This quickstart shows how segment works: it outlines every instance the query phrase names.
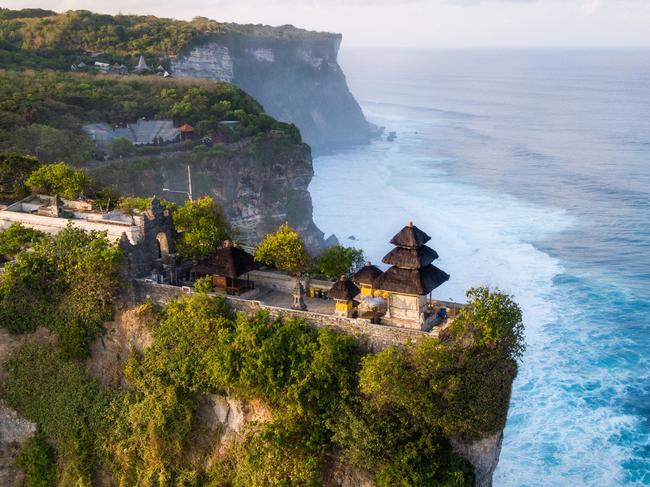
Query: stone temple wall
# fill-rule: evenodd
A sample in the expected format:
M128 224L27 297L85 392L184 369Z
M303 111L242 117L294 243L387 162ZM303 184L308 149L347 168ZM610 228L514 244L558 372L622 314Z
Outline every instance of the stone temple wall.
M354 336L371 351L375 352L391 346L414 342L423 338L437 337L437 331L430 332L373 324L369 320L348 318L311 312L269 306L255 300L249 300L228 296L226 299L235 310L250 314L259 311L267 311L273 318L302 318L313 327L318 328L328 327L334 330ZM194 291L190 288L184 288L154 283L136 279L133 286L135 303L143 302L150 299L154 303L162 306L183 294L188 294Z

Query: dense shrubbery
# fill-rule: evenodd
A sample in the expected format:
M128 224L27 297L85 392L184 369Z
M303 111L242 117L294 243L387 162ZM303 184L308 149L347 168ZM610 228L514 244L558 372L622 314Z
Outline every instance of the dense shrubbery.
M96 191L97 185L84 169L77 169L62 162L40 166L30 174L25 183L32 193L48 195L57 195L63 198L73 200L79 199L85 195L90 196Z
M26 345L15 352L4 366L6 377L0 388L3 399L27 418L35 422L55 447L59 466L59 485L90 486L92 474L99 462L95 446L97 435L104 430L104 414L109 403L109 396L88 377L82 364L69 361L53 348L40 345ZM38 435L32 442L26 445L19 461L28 474L28 485L56 485L46 482L53 473L51 469L52 452Z
M62 351L66 356L81 357L87 353L86 346L101 329L101 323L112 316L112 298L117 291L120 281L120 265L124 256L117 246L108 241L105 234L97 232L88 233L73 227L68 227L55 236L42 238L27 251L18 252L14 260L6 265L0 281L0 326L19 333L31 331L40 326L50 327L57 333Z
M39 9L27 9L14 11L3 8L0 12L0 36L12 44L28 51L41 51L45 54L53 50L68 52L104 51L112 54L125 55L146 53L151 55L166 54L177 54L186 43L206 32L217 32L221 30L220 23L199 17L190 22L151 16L119 15L114 16L99 14L81 10L57 14L53 12Z
M242 398L262 398L275 409L275 420L250 436L238 451L237 466L233 471L220 473L238 485L274 485L285 479L291 485L313 484L319 475L323 454L331 445L328 424L334 419L342 403L353 394L359 355L354 338L327 330L317 331L298 320L272 321L264 312L251 317L233 314L223 300L210 298L200 293L168 305L154 331L154 343L140 360L134 356L126 367L127 377L134 391L125 407L124 415L108 440L120 479L164 479L168 484L198 467L182 463L182 454L189 441L195 406L193 401L196 393L230 393Z
M116 208L129 214L133 214L146 211L150 209L152 198L148 197L139 197L127 196L119 199L116 205ZM176 204L167 200L159 199L161 206L173 210L177 208Z
M107 467L120 485L202 485L241 487L253 485L319 486L327 455L337 451L345 461L373 472L377 486L473 486L473 472L469 465L452 452L448 438L471 439L498 431L504 426L512 379L516 371L516 360L523 353L521 312L508 296L481 288L469 291L470 304L440 340L427 339L403 348L389 348L379 353L364 355L354 338L325 329L316 330L299 320L275 321L263 312L252 316L233 313L224 300L199 293L172 302L161 311L153 327L154 343L141 355L132 355L124 369L130 388L109 397L90 381L76 364L65 362L59 353L43 347L25 347L8 362L3 396L23 414L39 423L48 437L54 440L60 469L68 479L88 479L98 462ZM197 394L226 393L244 399L260 399L269 406L272 415L267 422L250 425L244 438L205 470L212 443L202 440L197 411ZM44 458L38 452L32 458Z
M5 259L11 259L21 252L30 248L46 239L45 233L21 225L20 223L13 223L8 227L0 232L0 262Z
M171 119L188 123L194 126L199 136L210 135L220 129L219 122L226 120L240 121L229 136L235 139L273 130L282 130L295 137L296 127L278 122L263 112L262 107L251 97L231 84L210 81L164 79L156 77L124 77L120 78L48 71L0 71L0 150L17 152L36 156L43 162L66 160L75 164L86 162L95 155L94 143L81 129L84 124L98 122L121 125L144 117L148 119Z
M25 471L25 483L30 487L49 487L55 485L56 475L56 463L53 449L47 443L44 433L39 429L34 436L28 439L22 448L16 460L16 465Z

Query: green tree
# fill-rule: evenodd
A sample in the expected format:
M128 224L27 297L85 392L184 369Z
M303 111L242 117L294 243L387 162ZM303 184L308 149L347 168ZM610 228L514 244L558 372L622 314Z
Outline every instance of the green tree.
M359 270L365 264L365 258L363 250L339 245L336 245L326 248L321 255L314 259L310 272L317 277L328 279L337 279L342 275L349 276Z
M30 174L37 169L40 165L37 159L31 156L26 156L13 153L0 154L0 193L3 193L11 199L20 199L28 194L26 181Z
M63 162L59 162L42 166L33 172L26 181L26 184L33 193L37 193L51 195L57 195L67 199L76 199L83 195L89 196L93 194L96 184L84 169L77 169Z
M511 296L497 290L491 290L486 287L478 287L467 290L468 305L463 308L459 316L445 332L443 338L459 343L463 343L467 348L478 347L483 347L499 352L504 357L516 361L520 359L525 351L524 328L521 309Z
M130 140L125 137L119 137L111 141L110 146L111 153L113 157L127 157L135 153L135 148L133 144Z
M47 238L44 233L24 226L19 223L12 223L9 227L4 230L0 231L0 258L3 256L8 259L13 257L22 251L32 247Z
M297 274L307 269L310 261L310 257L306 249L304 242L301 237L296 231L289 227L288 223L283 223L275 233L267 235L257 247L255 253L255 260L264 264L293 274Z
M188 201L173 213L174 224L180 236L176 246L177 253L184 259L199 259L209 255L222 245L225 240L232 238L232 231L229 221L219 204L210 197L206 196L197 200Z

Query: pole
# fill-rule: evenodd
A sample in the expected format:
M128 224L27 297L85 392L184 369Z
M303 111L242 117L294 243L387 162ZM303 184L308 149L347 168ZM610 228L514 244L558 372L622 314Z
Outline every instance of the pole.
M189 190L188 193L189 199L191 202L193 198L192 195L192 188L191 173L191 169L189 164L187 165L188 175L188 186Z

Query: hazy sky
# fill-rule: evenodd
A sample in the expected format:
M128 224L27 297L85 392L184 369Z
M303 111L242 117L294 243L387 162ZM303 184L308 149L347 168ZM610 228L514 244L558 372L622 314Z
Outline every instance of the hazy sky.
M290 24L310 29L340 32L344 34L344 47L477 47L650 47L650 0L193 0L189 1L147 0L114 0L110 2L85 0L3 0L2 6L11 8L40 7L61 11L80 8L106 13L133 13L189 19L199 15L219 20L243 23Z

